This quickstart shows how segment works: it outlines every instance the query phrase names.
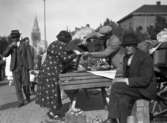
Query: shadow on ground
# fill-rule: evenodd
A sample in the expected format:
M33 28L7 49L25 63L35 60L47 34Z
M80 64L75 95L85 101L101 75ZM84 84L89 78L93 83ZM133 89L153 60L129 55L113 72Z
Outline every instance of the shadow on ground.
M97 90L89 89L91 90L87 90L87 93L84 92L86 91L80 90L78 94L77 92L77 102L76 107L81 109L85 111L96 110L100 110L104 109L104 106L102 98L101 91Z
M5 110L12 108L18 107L17 106L17 101L15 102L11 102L0 106L0 111Z
M75 95L77 98L76 108L79 108L84 111L89 111L100 110L104 110L104 107L106 106L104 106L101 94L101 91L97 90L88 90L86 94L85 91L81 90L76 94ZM64 117L65 114L69 109L71 102L69 101L63 104L63 108L61 108L61 113Z
M76 107L80 108L85 111L95 110L99 110L104 109L104 106L101 94L100 92L96 93L92 92L94 93L91 92L88 92L89 96L88 98L85 94L81 93L81 96L78 97L78 102L76 106Z
M107 117L102 115L107 115L107 113L104 113L104 106L101 94L101 91L97 90L90 89L92 90L87 90L87 93L84 92L86 91L80 90L75 96L77 95L77 102L76 107L81 109L82 110L86 112L84 113L89 113L87 114L89 118L93 119L100 115L104 119ZM70 105L70 102L66 102L68 103L64 103L62 113L63 117L64 116L68 110ZM48 119L42 122L40 123L64 123L64 120L50 121ZM103 114L100 114L100 112L103 112ZM98 112L99 110L99 114Z
M18 102L16 100L15 102L11 102L3 105L0 105L0 111L6 110L12 108L16 108L18 104ZM35 97L33 97L30 102L34 101L35 99ZM28 103L25 103L26 106Z

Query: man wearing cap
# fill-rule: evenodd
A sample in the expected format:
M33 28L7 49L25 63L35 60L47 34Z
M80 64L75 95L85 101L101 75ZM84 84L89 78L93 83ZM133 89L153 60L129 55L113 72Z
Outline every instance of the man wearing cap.
M108 38L109 39L112 35L112 27L107 25L108 26L102 26L98 31L94 31L91 33L90 33L84 37L84 41L81 43L85 44L87 40L92 39L100 39L104 41L104 45L107 45L105 44Z
M125 55L123 59L123 77L119 78L115 78L112 82L113 82L112 88L111 89L109 106L108 111L109 109L108 119L104 122L107 123L119 123L126 123L128 115L130 115L134 102L138 99L146 99L151 100L149 99L154 99L156 94L156 83L154 79L153 62L152 58L149 54L142 51L137 48L137 44L138 42L136 36L132 33L128 34L123 35L123 41L122 45L125 49Z
M14 84L15 82L16 93L18 101L18 107L20 107L24 105L24 99L22 89L23 87L24 94L26 98L27 102L31 101L30 100L29 85L28 87L29 83L26 81L28 81L28 77L29 79L27 68L28 70L32 68L32 65L30 61L31 59L30 55L24 53L28 51L26 51L23 46L23 41L21 44L20 39L20 34L19 30L12 30L10 35L12 43L8 46L6 50L4 51L3 56L7 57L7 56L11 55L10 71L11 70L13 74Z

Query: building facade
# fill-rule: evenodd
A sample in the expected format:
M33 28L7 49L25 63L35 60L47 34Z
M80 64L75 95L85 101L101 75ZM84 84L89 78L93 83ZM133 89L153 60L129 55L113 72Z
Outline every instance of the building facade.
M156 16L160 16L165 18L167 21L167 5L161 5L161 2L158 1L155 5L144 5L140 7L131 13L124 17L118 21L118 25L119 23L121 27L127 30L131 29L136 30L137 27L141 26L143 30L143 32L146 32L147 31L147 27L151 25L154 25L155 24Z

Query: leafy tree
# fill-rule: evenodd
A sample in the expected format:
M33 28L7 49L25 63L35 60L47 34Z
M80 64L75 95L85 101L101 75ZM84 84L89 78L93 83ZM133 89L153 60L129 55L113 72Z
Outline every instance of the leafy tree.
M147 31L149 34L151 39L155 40L156 38L156 36L159 32L165 28L167 28L167 23L165 18L160 16L156 16L155 24L154 25L150 25L147 29Z
M97 31L103 26L107 26L108 25L112 27L112 30L113 34L117 35L121 40L122 38L123 33L124 31L122 27L121 29L121 26L117 24L117 23L113 21L108 18L107 17L103 24L99 24L101 25L95 30Z
M156 38L156 34L158 33L156 33L154 25L149 25L151 26L147 27L147 31L150 37L150 39L151 39L155 40Z
M145 40L149 39L149 36L147 32L143 32L143 27L142 26L138 26L135 31L137 37L140 42Z
M107 18L104 22L103 26L104 24L104 26L112 24L111 23L111 22L109 18Z
M162 29L167 28L167 23L165 18L160 16L157 16L156 19L155 25L155 29L156 33L159 33Z

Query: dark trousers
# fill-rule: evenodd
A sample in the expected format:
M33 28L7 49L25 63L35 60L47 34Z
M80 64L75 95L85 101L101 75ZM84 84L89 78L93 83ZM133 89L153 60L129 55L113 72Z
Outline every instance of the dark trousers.
M4 61L0 61L0 62L4 62L0 64L0 81L5 79L6 74L5 76L5 70L6 62Z
M3 80L2 71L2 66L0 64L0 81Z
M131 113L132 108L134 103L137 99L139 99L143 98L140 93L136 88L131 88L124 83L114 83L111 89L110 99L109 106L109 115L108 117L112 119L116 119L115 118L119 119L120 123L125 123L127 122L127 118Z
M32 93L35 93L35 85L38 83L34 82L31 82L30 87Z
M24 82L29 80L25 80L23 79L28 79L22 74L26 74L20 69L16 69L18 70L13 71L13 77L15 85L16 91L17 99L19 103L23 103L24 101L24 99L23 92L27 100L28 99L30 98L30 94L29 83L25 84L26 83Z

